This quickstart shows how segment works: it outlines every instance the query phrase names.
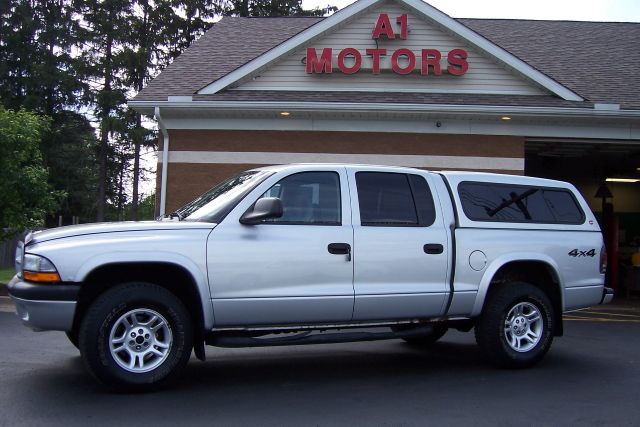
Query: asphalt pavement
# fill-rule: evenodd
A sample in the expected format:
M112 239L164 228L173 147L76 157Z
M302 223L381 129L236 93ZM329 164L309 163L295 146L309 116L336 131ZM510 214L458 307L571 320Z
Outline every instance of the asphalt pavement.
M0 425L131 426L197 425L216 426L448 426L640 426L640 311L637 303L617 304L570 313L565 324L565 336L556 339L550 352L542 363L528 370L501 370L490 367L481 359L472 334L451 331L430 350L418 349L396 340L378 342L250 349L207 349L208 360L203 363L193 358L176 385L158 392L138 395L114 394L102 387L87 374L77 351L61 332L33 332L21 325L6 297L0 297Z

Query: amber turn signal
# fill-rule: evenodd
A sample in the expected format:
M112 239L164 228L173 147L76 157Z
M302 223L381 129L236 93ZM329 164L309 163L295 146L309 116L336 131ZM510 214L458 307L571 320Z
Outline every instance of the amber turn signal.
M33 272L24 270L23 273L23 279L30 282L47 283L61 282L60 275L56 272Z

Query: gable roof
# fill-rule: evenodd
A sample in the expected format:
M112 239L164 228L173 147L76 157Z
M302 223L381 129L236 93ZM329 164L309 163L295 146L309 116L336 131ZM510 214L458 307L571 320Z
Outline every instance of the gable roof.
M414 11L465 41L480 51L504 64L508 68L532 81L565 100L582 101L582 98L546 75L465 26L422 0L392 0L397 3ZM214 94L224 89L262 69L332 30L386 0L360 0L337 12L324 20L292 37L275 48L268 51L200 90L198 94Z
M622 109L640 109L640 48L640 23L626 23L477 19L458 19L458 21L590 101L595 102L620 104ZM252 18L224 17L134 97L133 101L167 101L168 96L194 96L193 99L247 100L260 94L244 94L240 91L220 92L214 95L196 95L199 90L324 19L303 17L291 18ZM561 100L550 95L530 100L540 105L559 105ZM468 96L464 101L482 103L486 97ZM393 94L377 95L384 102L394 102ZM285 100L297 95L283 93L278 96ZM561 104L584 104L564 100ZM330 98L332 93L316 95ZM513 105L515 99L502 105ZM350 100L360 99L352 94ZM430 103L432 96L424 101ZM360 94L363 97L375 95ZM497 102L497 97L489 97ZM398 98L407 96L398 94Z

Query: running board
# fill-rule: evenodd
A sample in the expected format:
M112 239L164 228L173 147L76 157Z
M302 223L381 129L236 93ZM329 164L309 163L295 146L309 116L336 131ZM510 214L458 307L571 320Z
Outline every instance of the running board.
M433 331L432 325L421 325L406 331L401 331L395 332L390 330L379 332L332 332L328 333L324 332L314 333L310 331L306 332L298 333L292 336L285 337L261 338L223 333L211 333L206 336L205 340L206 344L212 346L230 348L253 347L279 346L300 345L357 342L396 339L418 337L427 335Z

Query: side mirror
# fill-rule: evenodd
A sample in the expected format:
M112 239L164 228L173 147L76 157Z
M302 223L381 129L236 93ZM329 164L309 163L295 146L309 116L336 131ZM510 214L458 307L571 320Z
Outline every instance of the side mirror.
M241 224L248 225L254 225L259 223L265 219L274 218L280 218L283 214L283 207L281 199L273 197L259 199L254 205L253 208L244 213L239 220Z

